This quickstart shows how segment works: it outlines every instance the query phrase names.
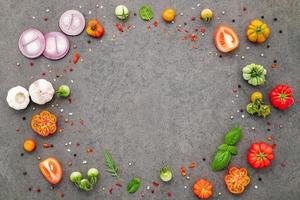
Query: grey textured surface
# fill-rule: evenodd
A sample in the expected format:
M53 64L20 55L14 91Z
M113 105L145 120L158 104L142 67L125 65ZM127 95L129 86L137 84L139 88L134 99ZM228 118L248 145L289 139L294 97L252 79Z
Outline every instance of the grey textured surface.
M300 144L299 129L300 73L299 69L300 57L300 39L299 0L241 1L237 0L225 1L199 1L140 1L126 0L122 1L110 0L99 1L59 0L1 0L0 23L0 53L1 57L0 88L1 99L0 104L0 199L18 200L33 199L60 199L63 192L65 199L141 199L140 192L146 193L144 199L168 199L166 192L172 192L172 199L196 199L193 194L191 188L196 179L202 177L211 180L214 186L214 194L212 199L279 200L300 200L300 167L299 162ZM45 32L58 30L58 17L67 9L77 9L84 13L86 19L97 17L104 25L106 33L102 41L91 39L91 43L87 44L88 36L84 33L76 37L68 37L73 45L77 45L77 50L72 49L66 57L59 61L50 61L42 57L32 61L23 57L18 50L18 38L22 31L30 27L35 27ZM226 189L223 182L225 171L212 172L209 165L217 145L221 143L224 133L237 123L244 128L244 137L238 146L240 154L232 159L232 165L248 167L252 182L243 195L232 196ZM17 85L27 87L35 80L41 77L42 72L47 74L43 77L50 81L57 87L61 84L68 84L72 91L72 103L58 98L43 106L37 106L31 103L27 110L18 112L9 108L5 100L8 89ZM266 96L272 87L279 83L287 83L294 88L296 103L292 108L283 112L273 108L270 118L262 119L245 114L244 120L237 111L248 103L250 93L258 89ZM252 141L266 141L267 135L272 135L277 146L275 151L276 157L271 168L254 171L246 162L246 150ZM61 116L59 126L64 127L65 131L49 138L40 138L32 132L29 125L31 116L42 109L47 109ZM216 25L223 22L232 26L240 36L241 44L237 51L219 58L213 44L212 35ZM63 165L64 177L61 183L52 190L39 172L37 155L44 159L49 156L56 156ZM101 179L94 191L87 193L79 191L69 182L68 177L73 170L87 171L91 166L101 170ZM252 19L263 15L272 30L271 36L267 42L262 45L254 45L247 42L244 34L247 23ZM243 65L256 62L265 66L268 71L266 86L254 88L242 80L241 71ZM113 15L115 6L121 3L126 4L132 12L129 20L126 24L133 24L137 28L121 33L116 30L115 25L118 21ZM109 176L105 171L105 164L101 153L105 147L110 150L121 171L122 189L114 185L118 180ZM154 20L159 20L159 26L149 32L146 27L149 23L143 21L133 15L141 5L147 2L153 7L155 15ZM173 167L174 177L172 183L162 184L156 188L154 194L145 189L153 180L158 181L158 171L164 164ZM194 43L180 39L187 34L176 32L176 25L185 23L188 30L205 26L207 30L204 37L198 32L200 39ZM161 21L160 14L165 7L174 7L178 14L175 24L166 24ZM140 177L144 183L137 194L129 195L126 191L125 183L133 177ZM21 157L23 139L32 137L38 141L38 149L32 154L26 153ZM216 15L212 23L205 25L198 20L198 14L204 7L210 7ZM181 177L179 169L182 164L187 166L190 161L197 161L197 169L189 170L190 180ZM69 64L76 50L84 60L76 65ZM41 146L44 141L54 144L54 148L44 149ZM279 62L276 69L271 68L274 58ZM67 66L72 66L74 72L63 72ZM242 87L236 93L231 92L239 83ZM95 151L88 155L85 151L89 146ZM271 122L271 132L267 131L267 122ZM190 21L191 16L197 16L197 21ZM108 191L112 185L114 189L111 196ZM103 5L105 8L96 8L96 4ZM199 49L192 49L191 45L197 45ZM84 125L80 125L80 118L85 121ZM87 160L87 164L83 165L82 160ZM63 122L65 118L69 119L68 123ZM35 192L37 188L41 189L40 193ZM44 21L43 17L48 17L48 21ZM76 142L80 142L80 146L76 147ZM272 18L279 18L275 23ZM68 162L72 162L72 166L68 166ZM71 140L71 145L65 146ZM67 116L70 111L73 115ZM16 66L17 61L21 67ZM256 130L250 130L254 126Z

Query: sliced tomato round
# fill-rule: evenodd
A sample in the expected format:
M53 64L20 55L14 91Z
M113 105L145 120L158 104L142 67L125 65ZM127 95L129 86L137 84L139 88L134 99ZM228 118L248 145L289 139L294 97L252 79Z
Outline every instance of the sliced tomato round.
M45 160L41 162L40 161L39 167L41 172L48 182L54 185L59 183L62 178L62 170L61 165L58 160L52 157L50 157Z
M232 28L229 27L225 25L219 25L216 29L214 39L216 48L221 52L225 53L230 52L236 49L239 45L239 39L237 35Z

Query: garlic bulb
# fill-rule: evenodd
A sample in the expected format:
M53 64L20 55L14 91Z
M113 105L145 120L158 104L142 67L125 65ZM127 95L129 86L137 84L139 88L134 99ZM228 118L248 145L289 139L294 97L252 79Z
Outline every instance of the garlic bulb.
M21 86L17 86L10 89L7 94L7 99L6 99L9 106L14 109L17 110L25 109L28 105L30 101L29 96L28 90Z
M42 105L52 100L55 91L51 83L48 81L44 79L39 79L31 84L29 88L29 93L32 100L34 102L37 104Z

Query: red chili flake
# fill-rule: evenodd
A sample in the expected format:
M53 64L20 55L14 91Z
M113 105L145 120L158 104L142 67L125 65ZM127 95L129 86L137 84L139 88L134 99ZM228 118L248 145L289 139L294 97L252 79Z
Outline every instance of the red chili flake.
M116 182L116 186L121 187L122 187L122 184L118 182L117 184Z
M44 21L48 21L48 17L44 17Z
M195 19L195 16L192 16L191 19L191 21L195 21L196 17Z
M198 36L194 34L191 34L190 37L191 37L191 41L197 41L198 40Z
M67 99L69 104L73 103L72 102L72 99L70 98Z
M172 197L172 193L171 192L167 192L167 196L170 197Z
M79 53L76 52L73 58L73 63L76 64L79 60L80 56Z
M190 168L192 169L196 167L196 163L194 162L190 162L189 167Z
M284 161L280 163L281 167L284 167L282 168L286 167L286 165L285 161Z
M37 188L36 192L40 193L41 191L41 189L39 188Z
M154 188L153 190L151 190L152 195L155 191Z
M192 45L191 48L194 49L198 49L198 46L194 45Z
M189 30L185 30L187 29L183 30L187 33L189 33Z
M42 144L43 148L49 148L51 146L47 143L44 143Z
M244 6L243 11L246 11L248 9L245 7Z
M233 91L235 94L238 90L235 88L233 88L232 92Z
M147 26L147 30L150 32L151 31L151 27L149 26Z
M85 124L83 123L85 123L83 119L80 119L80 124L83 125Z
M80 145L79 141L78 143L77 141L76 146L79 147Z
M64 198L64 193L61 193L61 198Z
M267 137L267 140L272 141L273 139L272 135L271 135Z
M124 30L121 24L120 23L116 23L116 28L117 28L119 32L124 32Z
M158 187L159 185L160 184L154 181L152 183L154 187Z
M18 128L17 127L16 132L20 132L21 130L22 129Z
M158 21L154 21L153 23L154 27L157 27L158 25Z
M271 122L268 121L267 124L269 127L271 124Z
M205 33L206 31L206 29L205 28L201 28L200 31L201 33Z
M144 192L141 192L141 197L144 197L145 196Z
M186 170L186 169L183 165L180 169L181 174L182 176L186 176L187 175Z
M194 32L198 32L198 31L197 27L195 30L194 28Z
M30 62L30 65L31 67L35 65L34 64L33 62Z
M72 68L70 68L69 71L72 72L75 70Z
M277 67L277 64L275 63L274 62L271 66L273 69Z
M93 149L91 148L87 148L86 151L86 153L92 153L93 151Z
M271 146L274 148L278 147L277 146L277 144L275 143Z
M178 32L182 32L182 29L178 28L177 30Z
M110 188L109 191L110 194L112 195L113 188Z

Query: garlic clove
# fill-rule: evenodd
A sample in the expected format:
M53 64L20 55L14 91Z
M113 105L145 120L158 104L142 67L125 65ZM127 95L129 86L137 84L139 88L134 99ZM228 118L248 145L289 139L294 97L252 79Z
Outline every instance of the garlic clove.
M17 110L25 109L28 105L30 101L28 90L21 86L17 86L10 89L7 94L7 98L6 99L9 106L14 109Z
M48 81L44 79L39 79L32 83L29 87L29 93L32 101L37 104L42 105L52 100L52 99L54 95L55 91L51 83Z

